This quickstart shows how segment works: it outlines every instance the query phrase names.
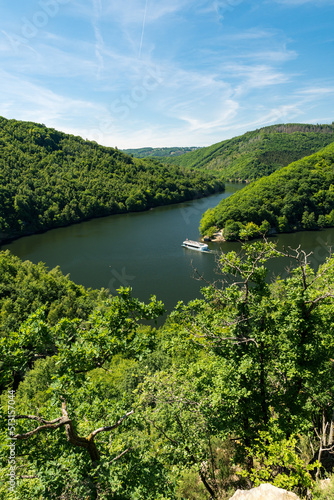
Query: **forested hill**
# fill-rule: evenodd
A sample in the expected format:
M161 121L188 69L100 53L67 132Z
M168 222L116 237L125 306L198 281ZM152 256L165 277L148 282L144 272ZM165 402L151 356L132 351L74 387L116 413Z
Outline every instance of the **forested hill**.
M153 159L134 159L116 149L101 146L94 142L86 141L79 137L66 134L36 123L11 120L0 117L0 241L5 239L64 225L95 217L124 212L145 210L151 207L178 202L195 198L223 188L223 183L204 173L184 169L178 166L165 166Z
M200 149L196 147L163 147L159 148L145 147L147 148L129 149L121 150L127 154L132 155L137 158L143 158L148 157L161 158L178 156Z
M231 139L220 142L211 146L202 148L178 157L163 159L169 163L186 167L218 171L225 180L238 181L253 180L272 173L279 168L286 166L292 162L316 152L327 145L334 141L334 125L281 124L262 128Z
M278 232L284 232L313 229L334 226L334 142L317 153L296 162L254 182L225 200L219 203L217 207L206 212L202 218L200 230L203 235L212 233L223 228L223 236L228 240L251 237L267 232L272 228Z

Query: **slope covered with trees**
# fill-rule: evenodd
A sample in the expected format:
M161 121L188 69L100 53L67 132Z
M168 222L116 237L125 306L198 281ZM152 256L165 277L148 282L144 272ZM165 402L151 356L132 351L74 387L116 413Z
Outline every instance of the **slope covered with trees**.
M132 155L137 158L144 158L148 157L159 158L171 157L183 155L183 154L194 151L198 149L197 147L165 147L157 148L148 147L144 148L130 149L121 150L128 155Z
M334 142L321 151L296 162L254 182L225 200L221 201L215 209L208 210L202 218L200 228L201 234L213 233L218 229L223 229L223 235L227 241L245 237L251 237L266 233L271 229L277 232L285 232L320 228L334 226Z
M154 160L148 159L134 159L116 149L100 146L96 143L56 131L39 124L0 118L0 239L7 238L60 226L90 218L117 213L143 210L160 205L174 203L202 196L223 188L223 183L212 176L174 166L167 167Z
M316 152L330 143L334 141L334 125L281 124L259 129L245 134L175 158L169 158L164 160L172 164L218 172L225 180L234 181L240 181L253 180L269 174L282 167L286 166L292 162Z
M1 254L2 267L17 275L16 285L27 287L25 273L36 274L35 294L42 290L40 303L33 304L33 295L28 295L32 313L24 318L18 309L15 330L1 338L0 347L2 395L1 443L0 498L4 500L209 500L227 500L237 487L247 488L265 481L294 491L302 496L314 489L316 477L323 477L333 466L334 427L333 406L334 382L333 363L334 353L333 334L334 260L329 257L316 273L309 268L307 255L299 249L288 254L295 264L288 277L269 284L266 278L266 261L283 256L274 245L264 241L245 245L239 254L232 252L220 257L221 280L203 290L203 297L186 304L181 303L159 330L143 325L141 321L158 317L163 311L163 305L153 296L147 305L132 297L129 289L121 289L115 297L88 297L92 309L74 318L71 309L64 310L62 319L49 318L47 297L43 294L46 283L54 283L54 273L41 273L37 266L21 263L7 252ZM70 288L74 285L64 276L61 281ZM9 308L2 311L2 321L9 313ZM15 306L14 293L7 295Z

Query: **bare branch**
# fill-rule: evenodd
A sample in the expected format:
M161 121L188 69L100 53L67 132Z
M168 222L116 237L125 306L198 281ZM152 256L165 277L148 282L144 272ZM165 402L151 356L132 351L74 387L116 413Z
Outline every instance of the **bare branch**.
M88 438L89 439L93 439L98 433L103 432L107 432L112 430L116 428L120 425L122 424L122 423L126 418L134 413L134 410L131 411L127 413L122 417L114 424L110 426L100 427L102 428L97 429L90 434Z
M123 456L130 451L131 451L131 448L129 448L125 450L120 454L114 458L109 462L109 466L110 465L114 462L119 459Z
M196 338L201 339L201 338L210 339L212 343L220 344L224 341L229 342L235 345L239 345L244 343L248 343L253 342L258 348L258 344L254 338L240 337L220 337L219 335L215 334L209 331L204 325L200 327L207 332L205 333L199 332L199 328L194 324L192 329L184 325L185 329L190 333ZM238 319L223 326L234 326L240 324L240 323L250 321L248 320L252 318L247 318L243 319Z
M148 422L163 435L165 436L165 438L174 444L176 445L180 444L178 442L171 438L160 428L152 421L147 419Z
M27 418L33 420L41 421L46 422L45 425L40 426L26 433L13 436L14 439L29 439L29 438L43 430L52 429L56 429L60 427L69 423L70 419L67 417L61 417L52 421L49 422L45 420L38 417L28 416L17 416L15 417L16 419L23 418Z

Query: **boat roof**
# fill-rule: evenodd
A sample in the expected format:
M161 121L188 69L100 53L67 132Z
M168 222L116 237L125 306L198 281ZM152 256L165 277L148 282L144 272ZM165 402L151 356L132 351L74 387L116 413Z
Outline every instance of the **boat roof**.
M190 244L196 246L207 246L206 244L199 242L191 240L188 240L188 239L183 242L185 244Z

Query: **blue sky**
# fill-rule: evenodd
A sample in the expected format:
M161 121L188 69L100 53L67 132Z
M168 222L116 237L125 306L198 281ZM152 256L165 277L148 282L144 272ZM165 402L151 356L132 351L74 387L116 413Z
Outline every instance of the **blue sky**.
M314 123L331 123L334 119L334 0L91 0L0 0L0 115L10 118L33 121L110 146L121 148L152 146L206 146L266 125L291 122Z

